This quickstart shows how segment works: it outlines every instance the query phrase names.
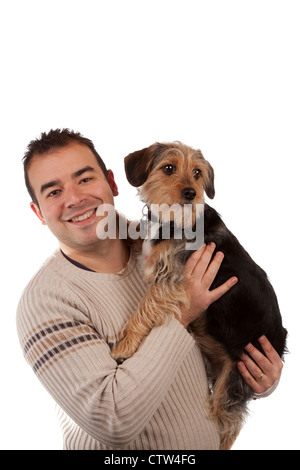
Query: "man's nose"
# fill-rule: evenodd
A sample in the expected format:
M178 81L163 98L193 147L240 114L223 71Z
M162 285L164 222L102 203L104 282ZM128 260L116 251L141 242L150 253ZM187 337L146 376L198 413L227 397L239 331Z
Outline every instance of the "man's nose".
M78 186L71 186L65 190L65 205L68 207L78 206L85 201L86 198L84 194L83 194Z

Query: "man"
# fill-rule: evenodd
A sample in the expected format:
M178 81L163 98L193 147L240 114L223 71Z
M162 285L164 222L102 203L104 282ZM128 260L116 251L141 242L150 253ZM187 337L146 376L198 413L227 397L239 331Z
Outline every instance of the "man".
M217 289L209 290L222 261L223 254L217 254L210 264L215 245L203 247L192 255L186 264L185 275L189 281L192 302L189 310L183 309L180 321L171 316L164 325L154 328L133 356L119 365L111 356L110 351L119 339L123 326L135 311L146 289L138 250L126 240L116 237L100 239L97 234L97 226L103 216L97 215L97 208L104 204L113 204L118 191L112 171L106 168L91 141L72 131L66 129L49 131L30 143L24 158L25 181L32 199L31 209L58 239L59 249L42 267L26 288L20 300L17 317L19 338L27 360L40 380L63 411L64 449L219 449L219 436L214 423L209 419L205 405L208 392L208 385L202 355L186 327L214 301L227 292L239 280L232 278ZM262 337L260 341L267 358L250 344L239 365L239 371L258 396L270 392L279 380L282 366L281 360L266 338ZM263 371L263 381L258 379Z

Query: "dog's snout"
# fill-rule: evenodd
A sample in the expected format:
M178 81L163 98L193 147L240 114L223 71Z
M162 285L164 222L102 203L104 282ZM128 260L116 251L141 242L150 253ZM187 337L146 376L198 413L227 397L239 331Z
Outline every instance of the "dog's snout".
M196 195L196 193L195 189L190 187L185 187L187 188L183 188L181 192L182 195L185 199L190 201L194 199Z

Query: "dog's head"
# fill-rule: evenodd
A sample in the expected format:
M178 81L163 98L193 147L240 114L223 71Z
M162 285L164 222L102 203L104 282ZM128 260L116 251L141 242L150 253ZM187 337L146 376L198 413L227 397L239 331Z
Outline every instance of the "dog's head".
M214 172L209 162L205 160L200 150L195 150L179 142L171 143L156 143L144 149L129 154L125 159L125 170L127 178L130 184L141 189L139 189L141 199L149 206L161 205L164 204L170 207L175 205L179 208L177 220L181 220L182 208L190 214L192 218L188 224L193 223L199 212L199 205L204 204L204 191L211 200L215 196L214 183ZM170 217L170 212L166 211L167 216L162 215L162 221ZM177 216L174 214L174 220L176 221Z
M195 203L202 204L204 201L204 191L211 200L215 196L214 183L214 172L209 162L205 160L200 150L195 150L179 142L171 143L156 143L144 149L129 154L125 159L125 170L127 178L130 184L136 187L141 187L140 194L142 199L149 204L160 204L165 203L170 205L176 203L182 204Z

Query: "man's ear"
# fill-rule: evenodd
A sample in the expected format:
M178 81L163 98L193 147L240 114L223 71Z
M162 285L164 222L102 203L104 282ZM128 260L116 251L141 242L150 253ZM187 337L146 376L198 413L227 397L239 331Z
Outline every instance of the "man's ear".
M47 225L43 217L38 205L36 203L32 202L31 201L30 206L33 211L37 216L39 218L43 225Z
M114 178L114 174L113 174L112 170L108 170L108 178L109 184L111 188L113 196L118 196L119 192L118 193L118 188Z

